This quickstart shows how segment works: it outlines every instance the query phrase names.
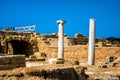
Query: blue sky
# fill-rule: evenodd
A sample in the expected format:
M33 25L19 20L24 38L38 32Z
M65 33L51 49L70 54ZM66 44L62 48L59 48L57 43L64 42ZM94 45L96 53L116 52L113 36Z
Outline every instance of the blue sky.
M95 18L96 20L96 37L102 37L100 38L107 37L111 37L109 36L116 37L120 37L120 0L0 0L0 27L24 26L35 25L37 26L37 32L43 34L50 34L56 32L58 32L58 23L57 25L56 21L62 19L67 21L64 28L65 34L69 35L67 36L72 36L76 33L80 33L83 34L88 37L89 25L89 19L91 18Z

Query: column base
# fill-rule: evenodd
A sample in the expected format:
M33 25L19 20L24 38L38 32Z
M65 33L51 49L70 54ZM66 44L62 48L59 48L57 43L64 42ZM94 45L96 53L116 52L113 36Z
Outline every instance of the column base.
M56 60L66 60L63 58L59 58Z

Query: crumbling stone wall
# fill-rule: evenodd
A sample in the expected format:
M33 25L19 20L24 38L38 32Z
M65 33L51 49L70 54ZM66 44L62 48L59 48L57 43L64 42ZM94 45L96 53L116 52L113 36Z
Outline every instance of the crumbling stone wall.
M76 33L74 37L72 38L68 38L68 45L84 45L88 44L88 40L87 37L81 34Z
M82 46L69 46L71 47L65 46L64 49L64 58L67 59L74 60L87 61L88 57L88 46L80 45ZM105 62L106 61L106 57L109 56L120 56L119 54L120 52L120 48L118 47L96 47L95 50L96 54L95 52L95 58L96 60L94 61L104 61ZM53 47L55 46L44 46L39 44L39 50L44 51L47 56L48 57L52 57L57 58L58 52L58 47L57 46Z
M5 80L11 80L9 79L14 80L87 80L88 76L86 75L83 67L65 67L49 66L40 66L42 67L37 67L21 68L15 69L12 71L4 71L3 74L0 70L0 79Z
M68 45L84 45L88 44L88 39L84 37L79 37L81 38L68 38Z
M5 70L12 69L20 67L25 67L26 66L25 61L25 56L23 55L3 55L1 56L0 57L0 70Z
M14 51L13 47L10 43L10 41L14 40L12 41L16 40L14 41L20 41L18 42L23 41L30 44L33 50L33 53L38 51L37 43L37 39L35 34L34 33L24 32L10 32L6 31L8 32L0 31L0 39L1 49L1 53L15 54L13 53Z

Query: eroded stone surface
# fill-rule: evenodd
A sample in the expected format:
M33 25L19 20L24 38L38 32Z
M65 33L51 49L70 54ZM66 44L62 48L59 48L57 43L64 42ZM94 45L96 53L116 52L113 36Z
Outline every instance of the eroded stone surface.
M59 66L59 67L51 65L52 66L38 67L22 68L18 68L11 71L3 71L5 72L0 71L0 78L4 79L2 80L10 79L14 80L23 79L21 80L28 79L32 79L41 80L39 79L44 80L52 80L50 79L55 80L67 80L65 79L70 80L83 80L88 78L89 77L85 74L84 69L85 68L77 66L71 67L65 66L63 67Z
M5 56L0 56L0 70L5 70L12 69L20 67L25 67L26 66L25 61L25 56L23 55L7 55Z

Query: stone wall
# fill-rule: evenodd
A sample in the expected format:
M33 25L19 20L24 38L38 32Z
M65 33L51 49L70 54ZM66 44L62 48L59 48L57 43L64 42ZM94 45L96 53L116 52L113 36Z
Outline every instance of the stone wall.
M40 66L25 68L20 68L8 71L3 71L5 72L0 71L0 79L3 80L87 80L88 76L86 75L83 67L76 66L72 67L61 67L60 64L58 68L58 66L51 65L53 66L46 66L48 65L44 66L38 67Z
M25 42L25 43L30 45L32 48L32 50L30 54L34 54L33 53L38 51L37 45L37 41L36 34L35 33L27 32L17 32L13 31L15 32L11 31L13 32L7 31L0 31L0 45L1 49L0 47L0 53L5 53L12 54L16 53L13 51L15 51L13 47L14 43L14 42L13 43L12 45L11 42L12 41L16 41L17 41L22 44L24 44L21 42ZM29 46L26 46L25 49L27 49L28 51L30 50L26 48ZM17 47L16 45L15 47Z
M88 39L86 37L82 37L80 38L68 38L68 45L84 45L88 44Z
M65 46L64 51L64 55L65 59L75 60L86 61L87 63L88 55L88 46L84 45L86 46L81 46L83 45L79 46ZM105 62L106 61L106 57L109 56L120 56L120 48L118 47L96 47L95 50L95 58L96 60L94 61L104 61ZM47 57L53 57L57 58L58 52L58 47L48 46L44 46L40 45L42 46L39 45L39 50L45 52L45 53Z
M0 70L5 70L12 69L20 67L25 67L26 66L25 61L25 56L23 55L3 55L1 56L0 57Z

